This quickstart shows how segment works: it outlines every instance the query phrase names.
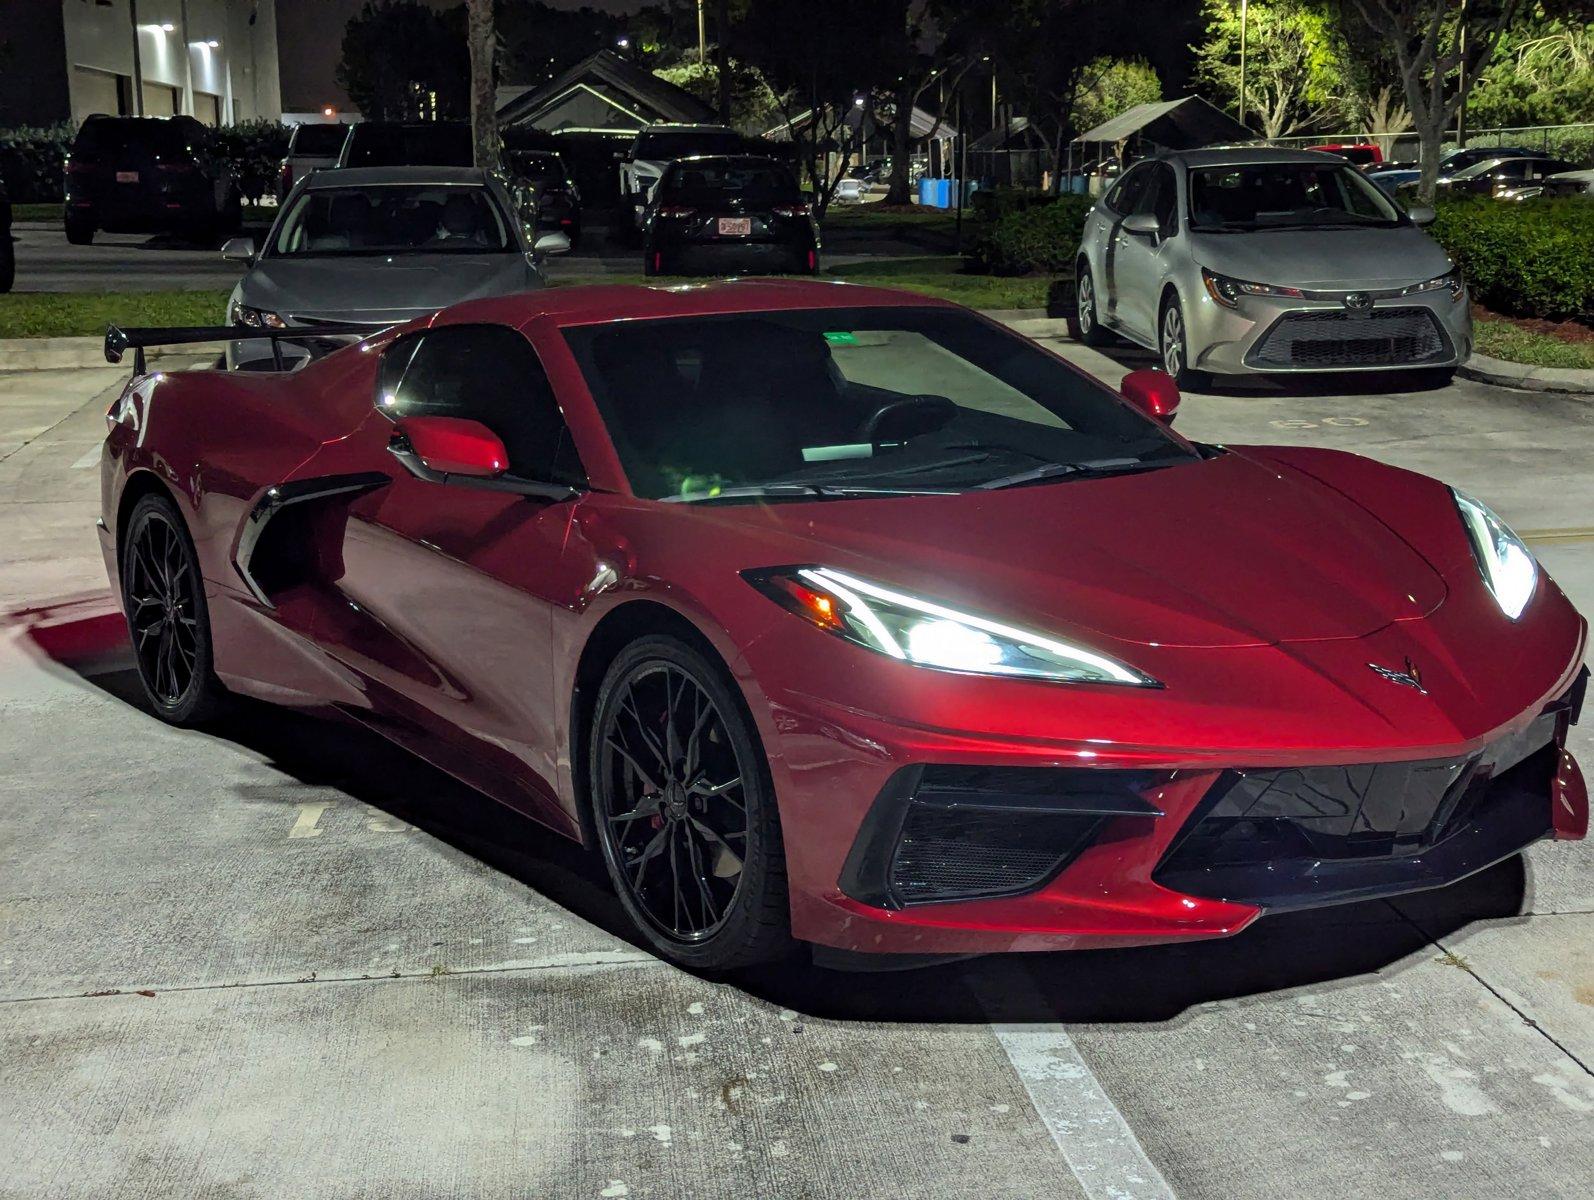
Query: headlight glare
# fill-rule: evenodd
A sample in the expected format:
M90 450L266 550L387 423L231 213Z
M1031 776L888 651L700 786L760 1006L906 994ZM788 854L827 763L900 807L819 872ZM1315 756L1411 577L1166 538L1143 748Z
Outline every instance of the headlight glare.
M271 328L276 329L287 328L286 322L276 313L268 310L263 310L234 302L230 310L231 324L242 325L252 328Z
M1459 301L1464 293L1464 284L1461 269L1454 265L1449 271L1442 275L1420 283L1411 285L1401 290L1400 295L1405 296L1440 291L1448 291L1453 301Z
M1507 617L1514 621L1519 618L1535 592L1539 572L1536 561L1525 543L1487 506L1452 487L1452 494L1465 527L1483 580Z
M957 610L825 567L792 567L744 572L744 578L770 598L817 627L882 655L929 668L966 673L1066 682L1158 687L1162 685L1148 675L1088 648Z
M1220 304L1232 308L1237 307L1240 296L1249 295L1302 299L1304 294L1299 288L1243 281L1222 275L1203 268L1202 273L1204 283L1211 297Z

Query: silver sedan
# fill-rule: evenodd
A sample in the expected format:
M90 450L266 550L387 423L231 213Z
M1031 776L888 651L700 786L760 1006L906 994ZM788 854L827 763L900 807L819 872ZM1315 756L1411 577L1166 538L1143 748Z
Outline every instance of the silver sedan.
M1419 227L1433 219L1432 209L1403 210L1345 161L1331 154L1270 149L1184 151L1145 161L1123 174L1087 217L1077 264L1077 334L1086 344L1103 345L1117 335L1154 350L1181 387L1201 388L1215 375L1410 369L1445 378L1472 353L1472 331L1465 283L1444 250Z
M569 250L569 240L561 233L534 235L534 214L520 214L499 179L473 168L399 167L317 171L294 187L259 252L249 239L234 239L222 249L225 257L243 259L251 266L230 295L225 323L258 328L303 328L306 336L282 344L283 362L290 368L348 339L315 337L317 327L357 325L379 330L466 300L545 287L540 256ZM230 368L270 369L275 363L270 342L229 342L226 360Z

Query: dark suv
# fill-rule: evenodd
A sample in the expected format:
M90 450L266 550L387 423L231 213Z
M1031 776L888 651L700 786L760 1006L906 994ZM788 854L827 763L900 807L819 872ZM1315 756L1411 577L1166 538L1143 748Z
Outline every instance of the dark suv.
M474 149L470 123L446 121L403 123L371 121L352 126L337 163L341 167L433 166L471 167L474 163Z
M86 119L73 142L65 168L65 230L69 243L90 244L97 229L109 232L172 232L206 242L237 229L241 221L241 196L235 180L219 156L212 131L192 117L136 118L95 115Z

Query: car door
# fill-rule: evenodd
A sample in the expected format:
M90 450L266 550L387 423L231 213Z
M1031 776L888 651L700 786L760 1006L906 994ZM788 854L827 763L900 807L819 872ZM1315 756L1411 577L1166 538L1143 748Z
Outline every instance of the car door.
M354 502L343 535L340 592L347 604L328 613L319 634L329 653L366 680L373 707L367 718L453 772L556 826L575 827L556 799L558 706L552 694L551 606L570 590L558 573L575 503L421 479L407 472L387 450L397 420L410 416L444 416L479 421L499 436L508 452L509 476L579 486L585 478L551 384L533 347L519 332L497 324L438 327L394 342L385 350L371 415L355 436L362 461L382 462L393 481Z
M1167 163L1152 163L1136 169L1144 172L1146 183L1134 194L1132 210L1126 216L1149 214L1156 217L1158 224L1154 232L1138 233L1130 231L1121 220L1115 234L1113 291L1117 302L1116 317L1127 332L1149 342L1155 342L1157 310L1164 264L1171 238L1176 229L1177 181L1173 170Z
M1111 324L1120 324L1120 298L1118 282L1118 254L1121 247L1122 222L1132 212L1149 179L1150 164L1143 164L1129 169L1105 195L1101 209L1105 221L1099 290L1105 297L1105 317Z

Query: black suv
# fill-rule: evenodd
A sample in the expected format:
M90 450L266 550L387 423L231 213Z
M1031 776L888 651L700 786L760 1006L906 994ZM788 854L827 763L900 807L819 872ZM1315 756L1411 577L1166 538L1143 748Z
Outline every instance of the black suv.
M371 121L352 125L337 162L340 167L431 166L473 167L475 157L470 123L446 121L403 123Z
M205 242L236 230L241 222L241 196L237 183L219 155L212 131L192 117L137 118L94 115L85 120L73 143L65 167L65 230L69 243L90 244L97 229L112 232L171 232Z

